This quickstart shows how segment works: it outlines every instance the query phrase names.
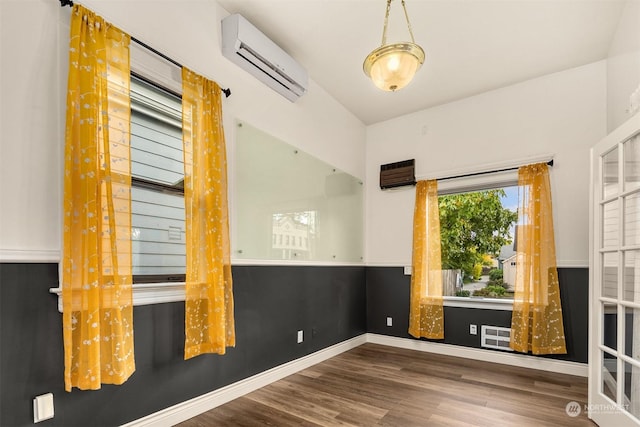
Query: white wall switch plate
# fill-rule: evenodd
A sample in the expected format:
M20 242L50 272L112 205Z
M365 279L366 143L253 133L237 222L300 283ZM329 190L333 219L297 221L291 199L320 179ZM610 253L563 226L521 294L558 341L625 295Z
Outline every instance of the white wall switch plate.
M302 343L303 341L303 331L301 330L300 329L297 333L297 343Z
M392 326L392 317L387 317L386 324L388 327Z
M46 394L35 397L33 401L34 417L34 423L46 420L54 417L54 410L53 393L48 393Z
M469 333L472 335L477 335L477 325L473 324L470 324L469 327Z
M404 275L411 275L412 273L412 266L404 266Z

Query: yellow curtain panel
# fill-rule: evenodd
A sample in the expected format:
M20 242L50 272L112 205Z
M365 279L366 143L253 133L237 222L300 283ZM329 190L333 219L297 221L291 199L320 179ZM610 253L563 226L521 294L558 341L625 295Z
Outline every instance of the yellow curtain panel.
M63 253L62 260L63 328L65 359L65 389L99 389L102 384L121 384L135 371L132 315L130 161L129 36L76 3L71 14L70 47L65 146Z
M183 67L182 75L183 85L183 132L185 177L186 243L185 351L184 358L188 359L204 353L225 354L227 346L235 346L234 314L228 221L226 152L223 128L220 87L215 83Z
M520 352L531 352L535 354L566 354L565 340L556 263L551 194L548 167L545 163L523 166L519 170L519 191L518 222L516 234L517 256L515 289L511 331L511 348Z
M412 273L411 280L410 303L409 332L412 336L419 338L444 339L443 293L441 261L441 246L437 183L434 179L429 181L419 181L416 186L416 194L414 216Z

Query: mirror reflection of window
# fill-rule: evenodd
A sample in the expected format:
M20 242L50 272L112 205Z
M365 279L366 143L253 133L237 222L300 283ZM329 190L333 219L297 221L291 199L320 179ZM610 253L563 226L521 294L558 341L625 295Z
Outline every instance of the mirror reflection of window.
M317 215L317 211L303 211L301 212L273 213L272 217L272 257L280 259L313 259L312 249L308 243L313 240L316 233Z

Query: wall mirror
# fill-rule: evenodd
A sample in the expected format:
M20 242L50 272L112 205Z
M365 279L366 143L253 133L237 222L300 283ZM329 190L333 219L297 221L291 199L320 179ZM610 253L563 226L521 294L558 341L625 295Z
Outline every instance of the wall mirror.
M244 122L237 122L235 161L235 218L234 237L232 241L233 258L247 260L279 260L307 262L331 262L344 263L361 262L363 258L363 188L362 181Z

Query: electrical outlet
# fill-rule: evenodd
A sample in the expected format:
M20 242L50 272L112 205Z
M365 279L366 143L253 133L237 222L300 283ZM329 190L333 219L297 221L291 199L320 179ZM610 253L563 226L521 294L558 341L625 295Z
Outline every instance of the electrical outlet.
M303 341L303 331L301 330L300 329L297 333L297 343L302 343Z
M38 396L33 399L34 423L37 423L54 417L54 410L53 393L48 393L43 395Z
M477 335L477 325L473 324L470 324L469 327L469 333L472 335Z
M391 327L393 323L392 318L393 317L387 317L386 324L389 327Z

